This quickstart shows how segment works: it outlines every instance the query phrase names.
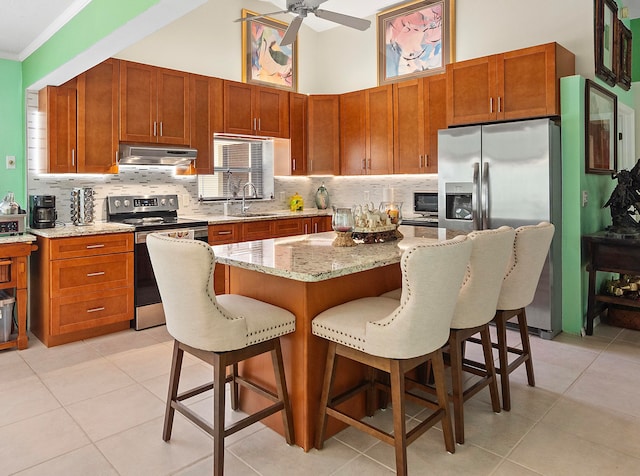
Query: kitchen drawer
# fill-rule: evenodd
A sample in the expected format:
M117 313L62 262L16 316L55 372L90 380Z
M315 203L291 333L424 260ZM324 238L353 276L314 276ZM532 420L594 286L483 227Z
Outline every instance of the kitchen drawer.
M134 297L133 286L129 287L56 298L52 299L50 329L51 335L57 335L85 330L133 319L134 311Z
M290 219L284 219L276 220L273 226L273 237L282 237L289 236L300 235L305 233L304 219L296 218Z
M234 243L241 241L242 225L241 223L231 223L229 224L223 224L209 225L208 232L208 240L210 245L216 245Z
M133 233L119 233L115 234L109 234L95 235L47 240L50 244L50 256L52 260L102 255L113 253L133 252L134 242Z
M51 296L56 297L73 295L109 289L133 286L133 274L134 270L133 259L133 253L120 253L116 254L68 260L57 260L51 262Z
M273 232L275 220L260 220L256 221L243 222L242 226L242 241L249 241L273 238Z

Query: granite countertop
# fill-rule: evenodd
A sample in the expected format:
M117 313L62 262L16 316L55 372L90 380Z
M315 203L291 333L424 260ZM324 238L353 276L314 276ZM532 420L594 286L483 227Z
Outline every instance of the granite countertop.
M36 236L29 233L18 235L0 236L0 245L4 244L25 243L30 243L36 241Z
M90 225L80 226L76 226L68 222L62 226L57 225L53 228L37 229L29 229L29 233L46 238L57 238L105 234L128 232L134 232L134 226L126 224L107 222L96 222Z
M432 240L445 239L448 231L444 229L407 226L401 226L400 230L406 238L385 243L369 244L359 244L355 247L333 247L332 242L337 234L329 232L283 238L259 240L212 247L219 263L305 282L315 282L330 279L396 263L399 263L404 249L423 240ZM429 230L429 234L424 235L424 230Z

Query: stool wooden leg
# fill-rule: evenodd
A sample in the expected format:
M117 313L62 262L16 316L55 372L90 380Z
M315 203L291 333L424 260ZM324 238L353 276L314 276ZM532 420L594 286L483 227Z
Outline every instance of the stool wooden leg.
M432 371L439 406L444 412L441 423L446 450L450 453L455 453L455 446L449 405L446 384L444 363L442 351L440 348L434 355L430 362L430 367Z
M480 332L484 352L487 377L489 380L489 386L493 411L496 413L500 413L501 409L500 399L499 397L497 383L495 368L493 360L492 347L490 333L488 325L485 325Z
M329 342L327 354L325 370L321 398L319 408L320 408L319 417L317 428L315 445L317 449L322 449L324 441L327 420L327 416L326 412L329 400L334 377L336 350L337 344L334 342Z
M526 357L525 364L527 375L528 383L531 387L535 386L535 380L531 352L526 315L524 307L518 315L518 321L521 338L523 353Z
M174 420L175 410L173 406L177 396L183 358L183 350L180 349L178 341L174 341L172 360L168 393L166 404L165 415L163 429L163 441L169 441L171 437L173 421Z
M405 410L405 401L404 397L405 391L405 384L404 375L402 371L398 360L392 359L390 362L390 370L391 392L393 412L394 440L396 460L396 473L400 476L404 476L408 475L407 464Z
M225 395L226 365L219 353L213 353L213 436L214 440L213 469L214 476L223 476L224 468L224 447L225 415Z
M508 345L506 331L506 320L501 311L498 312L494 321L496 326L497 338L497 343L499 358L499 367L502 395L502 406L505 411L510 411L510 388L509 377L508 354Z
M284 431L287 444L292 445L294 444L294 430L291 412L291 407L285 379L282 353L281 349L280 340L276 339L274 343L274 350L271 351L272 361L275 375L278 397L283 402L284 406L282 413Z
M461 357L462 348L456 332L452 330L449 339L449 349L452 383L452 396L454 412L455 439L458 444L464 444L464 418L463 407L464 403L462 371L462 355Z
M239 407L239 400L238 385L236 381L236 377L238 374L238 364L234 363L231 367L231 378L232 376L230 388L231 406L232 410L236 411Z

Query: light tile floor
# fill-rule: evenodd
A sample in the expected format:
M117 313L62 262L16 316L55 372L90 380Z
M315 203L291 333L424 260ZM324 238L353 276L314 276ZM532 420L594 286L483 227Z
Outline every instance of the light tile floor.
M162 442L161 433L172 343L164 327L138 332L132 330L48 349L31 335L28 349L0 351L0 475L210 475L213 469L211 437L177 414L171 443ZM465 405L466 441L453 455L446 453L439 428L430 430L408 448L410 475L637 475L640 468L640 332L599 325L594 336L582 338L563 334L552 341L532 338L537 387L528 387L523 366L512 375L513 411L492 414L487 391L480 393ZM329 440L322 451L303 452L300 448L286 446L284 439L259 423L226 439L225 475L379 475L394 474L393 448L350 428ZM186 384L201 383L209 378L209 366L189 357L182 377ZM210 395L205 394L191 405L210 419L212 407ZM389 428L392 412L380 411L374 418L375 424ZM420 407L410 407L407 416L410 424L421 418ZM518 339L516 333L510 331L510 339Z

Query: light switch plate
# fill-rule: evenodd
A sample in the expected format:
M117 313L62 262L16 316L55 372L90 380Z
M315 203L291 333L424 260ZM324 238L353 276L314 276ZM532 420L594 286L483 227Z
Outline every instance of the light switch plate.
M16 157L14 156L6 156L6 169L15 169L16 167Z

